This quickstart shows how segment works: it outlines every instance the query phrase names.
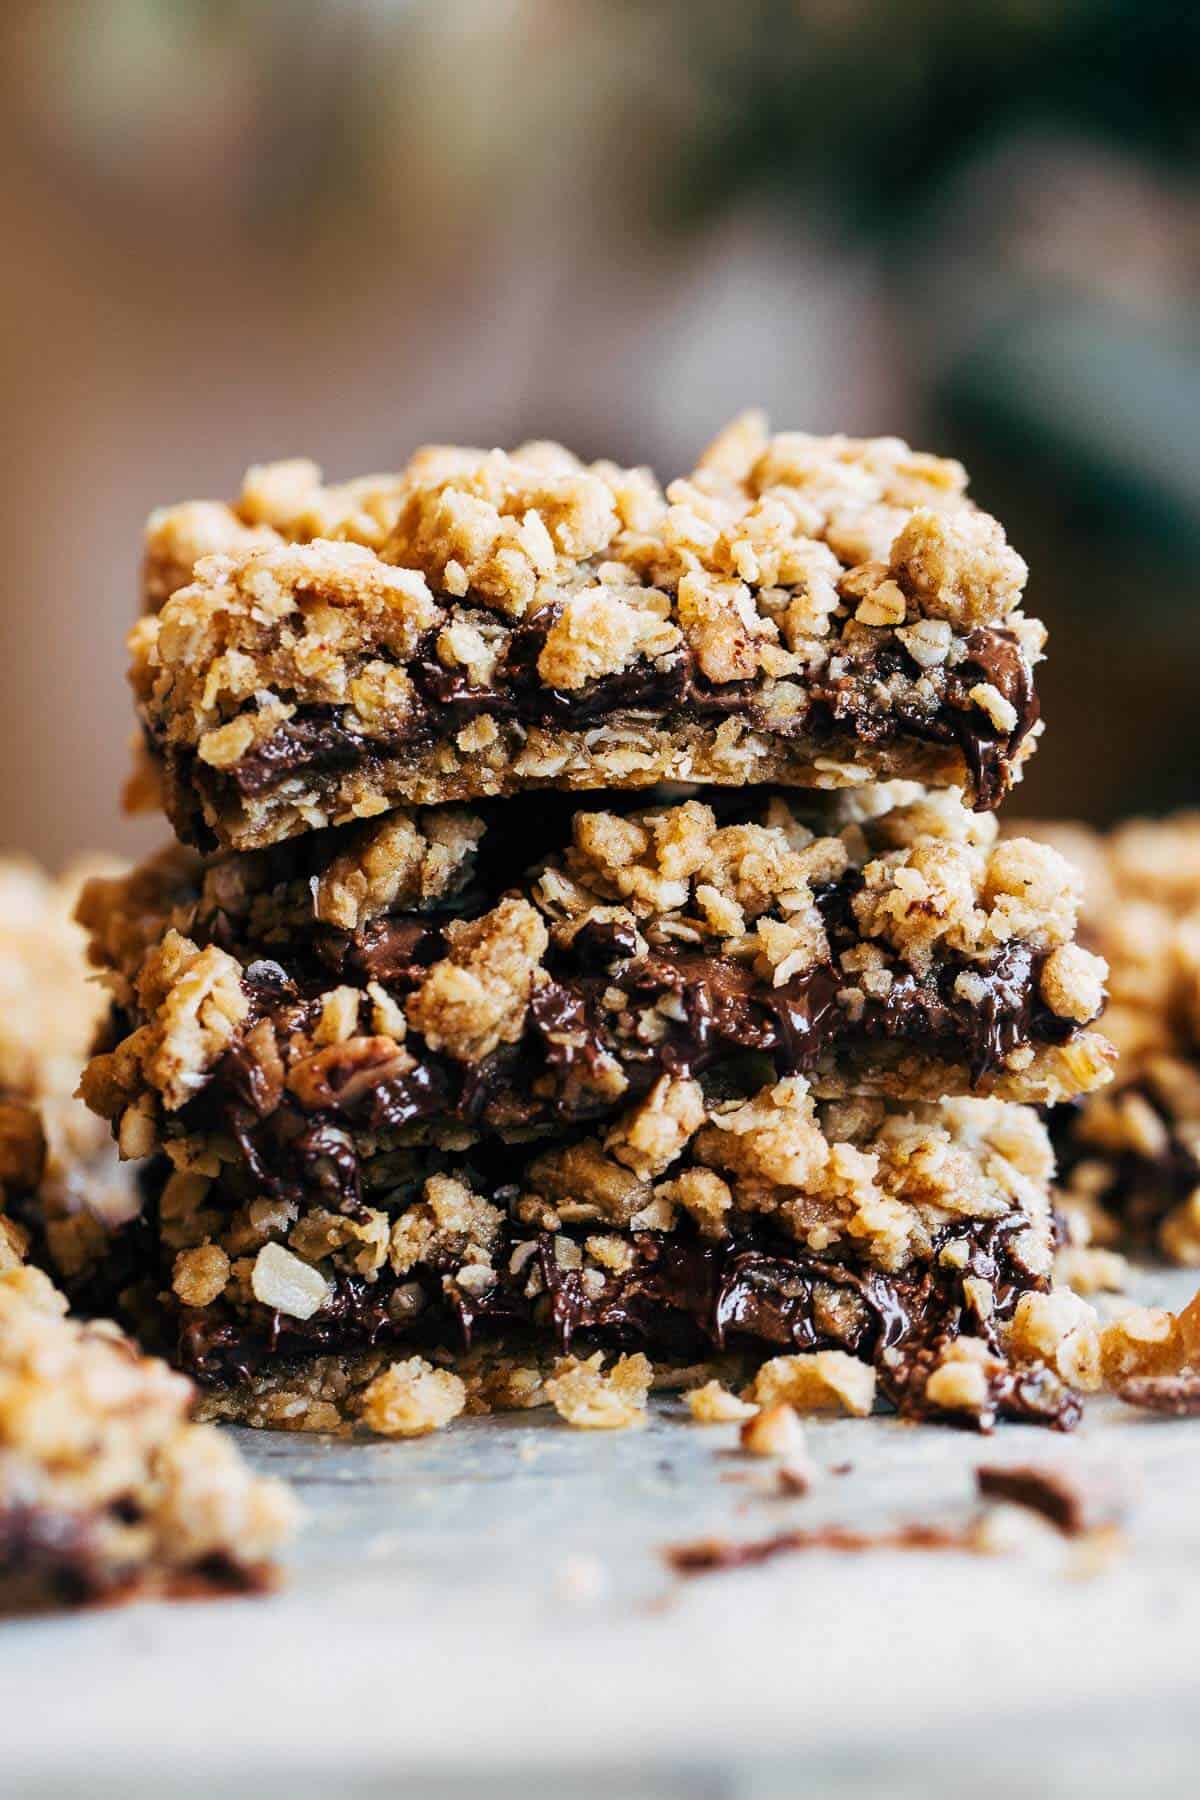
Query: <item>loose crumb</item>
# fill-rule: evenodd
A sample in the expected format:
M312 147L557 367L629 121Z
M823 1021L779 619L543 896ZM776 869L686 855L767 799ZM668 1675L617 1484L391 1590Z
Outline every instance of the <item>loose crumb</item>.
M466 1404L466 1386L458 1376L447 1370L437 1370L419 1356L393 1363L372 1381L361 1396L361 1420L367 1429L384 1436L416 1437L441 1429L462 1412Z
M603 1370L603 1353L598 1351L584 1361L574 1357L559 1358L553 1375L545 1384L545 1390L560 1417L571 1426L582 1429L621 1429L644 1424L647 1397L653 1376L652 1366L644 1355L621 1356L608 1372Z
M754 1404L738 1397L717 1380L711 1380L700 1387L686 1392L683 1397L696 1424L716 1424L737 1423L753 1420L758 1410Z

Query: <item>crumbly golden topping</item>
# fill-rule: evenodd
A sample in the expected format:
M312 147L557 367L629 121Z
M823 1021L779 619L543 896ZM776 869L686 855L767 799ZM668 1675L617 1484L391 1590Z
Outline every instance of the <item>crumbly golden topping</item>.
M760 1407L768 1409L783 1403L802 1413L835 1411L863 1417L872 1413L875 1397L876 1371L867 1364L841 1351L830 1350L772 1358L762 1365L747 1396Z
M134 1202L129 1183L118 1170L108 1131L74 1096L82 1064L90 1052L107 1007L103 985L88 978L85 934L71 917L83 881L96 876L99 863L77 864L54 881L29 861L0 860L0 1196L37 1191L39 1215L55 1265L64 1276L73 1275L104 1248L105 1228L128 1216Z
M569 1425L583 1429L620 1429L643 1424L646 1416L646 1403L653 1376L651 1364L643 1354L622 1355L605 1371L602 1351L587 1358L565 1357L559 1360L552 1375L545 1383L545 1392L557 1412Z
M419 1356L392 1364L373 1379L362 1395L360 1416L364 1427L380 1435L408 1437L421 1436L442 1428L462 1412L466 1404L466 1388L461 1379L450 1371L434 1368Z

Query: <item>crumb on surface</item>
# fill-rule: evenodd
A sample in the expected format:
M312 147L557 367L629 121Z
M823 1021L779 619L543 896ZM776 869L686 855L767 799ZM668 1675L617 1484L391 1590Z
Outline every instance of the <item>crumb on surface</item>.
M751 1386L749 1397L765 1409L784 1401L800 1413L845 1412L858 1417L867 1417L874 1408L876 1375L873 1367L844 1352L831 1350L772 1358L763 1364Z

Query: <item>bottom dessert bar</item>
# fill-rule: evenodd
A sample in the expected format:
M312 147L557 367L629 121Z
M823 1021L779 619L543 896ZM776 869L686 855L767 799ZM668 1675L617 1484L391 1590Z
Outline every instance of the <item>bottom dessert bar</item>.
M252 1589L270 1579L269 1557L293 1528L295 1507L281 1483L251 1477L230 1440L189 1419L193 1385L154 1358L141 1356L113 1326L81 1324L65 1316L66 1302L40 1270L14 1265L0 1275L0 1612L149 1592L163 1594Z
M903 1110L873 1100L816 1107L797 1078L728 1105L672 1180L653 1186L612 1158L596 1138L459 1152L420 1147L390 1159L390 1193L355 1200L330 1180L303 1193L248 1198L239 1169L213 1179L172 1170L163 1158L145 1172L146 1210L71 1289L94 1312L116 1308L141 1337L209 1387L261 1394L311 1358L344 1367L348 1414L353 1417L354 1371L363 1355L493 1355L515 1368L557 1354L635 1350L672 1369L733 1353L749 1362L786 1353L841 1352L873 1370L880 1395L906 1416L942 1418L987 1429L999 1417L1070 1427L1079 1415L1074 1386L1092 1378L1078 1330L1090 1313L1070 1294L1051 1291L1055 1225L1048 1192L1053 1164L1045 1131L1033 1111L998 1102L966 1100Z

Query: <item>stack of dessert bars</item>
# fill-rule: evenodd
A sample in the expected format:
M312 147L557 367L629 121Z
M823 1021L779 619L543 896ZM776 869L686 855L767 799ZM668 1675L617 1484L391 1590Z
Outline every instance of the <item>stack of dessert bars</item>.
M650 474L532 442L511 453L428 447L400 473L330 486L304 461L251 469L236 504L190 503L152 517L131 676L145 749L138 788L157 793L180 841L124 878L94 880L80 910L111 991L112 1015L81 1091L139 1168L143 1210L70 1280L78 1304L117 1315L209 1389L211 1410L254 1422L328 1427L355 1416L389 1370L419 1371L433 1407L535 1404L548 1383L648 1358L664 1385L786 1354L799 1391L987 1428L1000 1416L1070 1426L1093 1372L1075 1297L1054 1289L1053 1154L1038 1109L1070 1101L1108 1079L1113 1052L1092 1026L1103 1005L1104 962L1074 941L1082 883L1054 847L997 836L994 813L1040 733L1033 677L1045 631L1021 606L1027 570L997 522L967 500L964 469L890 439L772 435L753 414L737 420L665 493Z

